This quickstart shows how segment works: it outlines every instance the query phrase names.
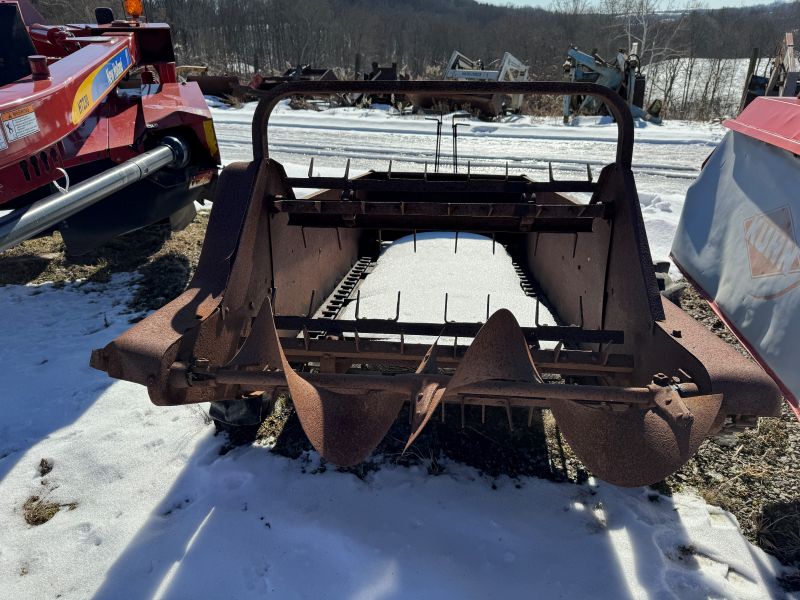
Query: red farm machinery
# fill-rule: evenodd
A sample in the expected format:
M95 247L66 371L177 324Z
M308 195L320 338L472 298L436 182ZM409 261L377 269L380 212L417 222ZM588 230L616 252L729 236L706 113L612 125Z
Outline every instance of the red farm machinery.
M549 409L576 455L599 477L618 485L633 486L655 483L681 467L708 436L749 425L757 415L778 415L782 394L765 372L659 293L631 166L634 138L632 112L618 92L593 83L455 81L291 81L262 93L253 119L253 162L229 164L221 173L198 269L186 292L92 355L91 364L112 376L146 386L152 402L161 407L206 402L234 422L277 392L289 394L306 435L323 458L338 466L354 465L369 456L405 408L410 423L409 444L444 407L460 411L462 423L477 410L504 411L513 427L542 409ZM618 128L616 157L598 176L566 180L497 173L380 171L356 175L291 177L269 153L267 127L272 110L287 96L365 94L468 98L477 95L590 95L603 99ZM417 233L433 231L461 232L484 235L490 252L505 252L514 258L521 288L555 316L555 324L520 325L519 315L505 309L490 311L486 297L486 318L476 321L448 319L446 304L443 320L401 319L399 293L395 318L366 318L359 288L369 280L386 241L401 238L416 252ZM320 190L305 199L294 196L297 188ZM591 199L579 202L571 193L583 193ZM355 319L342 310L355 304Z
M140 21L141 2L128 2L126 19L116 20L110 8L96 8L96 24L46 26L42 17L26 0L0 0L0 212L0 252L36 235L59 229L70 254L81 255L114 237L169 218L174 230L186 226L194 217L194 201L208 196L217 176L219 153L210 113L197 84L178 82L169 26Z

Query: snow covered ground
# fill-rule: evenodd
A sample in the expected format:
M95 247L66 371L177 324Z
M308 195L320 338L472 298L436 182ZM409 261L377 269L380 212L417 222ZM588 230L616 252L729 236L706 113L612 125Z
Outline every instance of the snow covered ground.
M647 489L622 490L598 481L576 486L533 479L491 481L469 468L446 461L444 474L431 477L424 468L385 467L361 480L352 474L320 469L315 453L293 461L271 454L266 447L239 448L224 455L201 407L153 407L142 387L112 380L88 367L89 355L130 326L125 306L136 285L132 276L117 276L109 283L0 287L0 411L0 598L264 598L502 598L750 598L783 597L774 580L781 565L742 538L733 516L690 495L661 496ZM430 159L433 140L430 122L395 117L380 111L341 110L330 113L298 113L280 109L269 132L277 145L275 155L296 171L314 153L318 169L344 168L344 150L360 153L352 169L369 169L394 157L396 168ZM636 170L651 243L666 250L689 180L723 130L681 123L637 130ZM459 148L489 169L502 169L492 152L501 150L515 169L542 164L543 157L561 158L561 172L574 176L583 169L571 160L613 153L614 126L595 121L576 128L525 119L499 124L472 123ZM248 158L250 106L240 110L214 110L225 161ZM56 516L40 526L27 525L22 507L31 496L62 506ZM465 235L460 251L483 252L488 242ZM431 241L448 247L455 240L444 237ZM496 298L500 302L530 302L527 298ZM360 124L357 133L343 134L352 124ZM41 459L53 469L42 476Z
M5 343L0 348L0 407L3 415L0 431L0 598L176 598L337 598L360 599L417 598L751 598L782 597L773 577L781 569L776 561L743 539L732 516L689 495L661 496L647 489L622 490L594 480L584 485L558 484L534 479L489 481L470 468L446 462L444 474L434 477L423 468L386 467L362 481L351 474L327 470L315 473L319 459L313 454L294 461L273 455L264 447L239 448L220 457L221 441L196 407L160 408L153 406L140 386L114 381L88 367L89 350L104 344L129 326L124 304L134 285L130 277L116 276L109 285L15 286L0 288L0 312ZM49 521L36 527L25 524L21 507L31 495L65 506ZM52 471L41 477L39 463L49 459Z

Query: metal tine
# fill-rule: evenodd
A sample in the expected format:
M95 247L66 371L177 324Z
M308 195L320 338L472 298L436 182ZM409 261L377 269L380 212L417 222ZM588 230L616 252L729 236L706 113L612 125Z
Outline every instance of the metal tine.
M459 232L457 230L455 233L455 238L454 253L457 253L458 247Z
M580 327L584 329L584 312L583 305L582 296L583 295L579 296L579 301L580 323Z
M344 174L344 178L342 178L346 181L349 181L349 177L350 165L351 161L348 157L346 164L345 172Z
M513 432L514 431L513 418L510 400L506 398L505 405L508 422L509 430Z
M310 160L310 162L308 172L308 177L311 178L313 177L314 157L312 156Z
M417 250L417 232L415 229L413 232L413 248L415 254Z
M448 297L449 295L446 291L445 295L444 310L444 323L448 323L447 315L448 309Z
M554 177L553 172L552 162L548 162L549 182L554 182L555 181Z
M302 328L302 332L304 343L305 350L307 351L309 350L310 340L310 336L308 331L306 327Z
M467 167L468 167L467 174L467 182L469 185L471 174L471 162L472 161L468 160Z
M392 320L396 322L399 321L400 311L401 292L399 289L397 295L396 313L395 317Z
M428 177L428 165L427 161L425 161L424 166L424 180L427 181Z
M355 321L359 320L360 300L360 295L361 289L357 290L356 300L355 311Z
M302 226L300 227L301 235L302 239L304 248L307 248L307 243L305 235L304 227Z
M486 311L486 321L488 321L490 316L490 294L487 294Z
M496 252L496 233L493 232L492 235L492 254L494 255Z
M387 178L390 179L392 178L392 168L393 160L391 159L390 158L389 162L387 174Z
M509 175L508 161L506 161L505 164L505 180L508 181Z
M587 164L587 172L588 180L590 183L593 182L593 176L590 164L588 162Z
M606 366L608 362L610 354L611 344L610 343L606 344L600 344L599 350L601 358L601 365Z
M342 248L341 238L339 228L335 228L338 246L339 250L343 249Z
M563 340L560 340L556 345L554 349L554 363L558 363L563 346Z
M310 318L312 315L313 306L316 293L316 289L312 289L308 309L306 316Z
M536 327L540 326L539 316L540 312L540 301L538 297L536 298L535 317L535 323Z

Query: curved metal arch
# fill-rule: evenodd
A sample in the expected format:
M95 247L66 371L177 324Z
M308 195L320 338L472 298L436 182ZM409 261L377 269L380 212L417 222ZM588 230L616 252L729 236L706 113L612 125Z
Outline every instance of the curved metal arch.
M631 170L634 135L633 119L629 107L616 91L594 83L557 82L551 81L517 82L427 81L318 81L295 81L283 83L268 91L255 91L260 99L253 118L252 129L254 160L259 161L269 157L267 127L270 115L280 100L293 95L308 94L320 95L341 93L364 94L421 94L435 96L450 96L484 94L565 95L593 95L602 98L615 120L618 127L616 164L626 170Z

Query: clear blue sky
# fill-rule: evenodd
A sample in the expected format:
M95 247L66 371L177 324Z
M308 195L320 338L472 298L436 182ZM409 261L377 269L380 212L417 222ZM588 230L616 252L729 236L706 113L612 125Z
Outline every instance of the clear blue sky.
M724 6L735 7L739 7L760 4L768 4L770 0L702 0L710 8L719 8ZM551 0L479 0L477 1L500 5L527 6L533 6L546 8L551 4ZM679 1L676 6L683 4Z

